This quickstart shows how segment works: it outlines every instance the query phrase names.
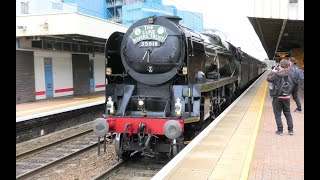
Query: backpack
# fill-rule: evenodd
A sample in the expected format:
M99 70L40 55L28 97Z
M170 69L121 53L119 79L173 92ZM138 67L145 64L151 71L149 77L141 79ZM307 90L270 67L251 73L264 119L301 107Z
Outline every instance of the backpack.
M269 87L270 95L272 97L276 97L278 93L279 90L277 86L273 83L271 83Z
M301 69L296 66L293 66L293 69L296 76L295 81L296 84L301 85L304 83L304 74Z
M293 87L293 81L291 75L289 75L285 77L280 77L280 79L277 84L272 83L269 88L270 92L270 96L273 97L282 96L286 96L291 94Z
M285 77L281 77L279 84L280 86L278 95L281 96L285 96L290 95L293 87L293 82L291 76L292 75L289 75Z

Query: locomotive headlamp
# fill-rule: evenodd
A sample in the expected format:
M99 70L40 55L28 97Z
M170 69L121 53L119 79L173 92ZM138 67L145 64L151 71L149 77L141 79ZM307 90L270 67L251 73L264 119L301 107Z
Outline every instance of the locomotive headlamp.
M182 72L185 76L187 73L187 67L183 67Z
M180 136L182 132L182 128L180 124L176 121L174 120L170 120L166 122L164 126L164 132L166 137L170 139L175 139Z
M143 97L139 97L137 100L138 105L137 109L140 110L141 110L141 114L142 116L146 116L145 102L145 98Z
M143 106L144 105L144 101L142 100L138 100L138 104L139 106Z
M175 107L175 111L177 115L177 116L181 116L182 106L180 98L178 97L176 100Z
M106 73L107 75L111 75L112 73L112 69L109 67L106 68Z
M108 110L110 114L114 114L114 103L111 97L110 96L108 97L107 106L106 104L107 110Z
M106 105L108 111L109 110L113 107L112 106L111 103L107 103L107 107Z

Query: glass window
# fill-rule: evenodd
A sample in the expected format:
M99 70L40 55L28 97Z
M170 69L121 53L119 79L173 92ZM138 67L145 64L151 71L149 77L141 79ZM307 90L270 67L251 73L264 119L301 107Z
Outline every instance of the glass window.
M51 41L44 41L44 49L53 49L53 46Z
M21 14L29 14L28 6L28 2L21 2Z
M80 44L80 52L87 52L87 50L86 45L82 44Z
M72 44L72 51L75 52L79 52L79 48L80 50L79 45L80 44Z
M63 43L63 51L71 51L71 43Z
M52 9L62 10L63 8L62 4L60 3L52 2Z
M35 48L42 48L42 40L38 41L34 40L32 40L32 47Z
M52 44L54 45L53 50L57 50L61 51L62 49L62 42L56 42Z
M99 52L99 46L94 46L94 52Z
M93 49L92 51L92 47L93 46L89 45L87 47L88 52L91 53L92 53Z
M104 47L100 47L100 53L104 53Z

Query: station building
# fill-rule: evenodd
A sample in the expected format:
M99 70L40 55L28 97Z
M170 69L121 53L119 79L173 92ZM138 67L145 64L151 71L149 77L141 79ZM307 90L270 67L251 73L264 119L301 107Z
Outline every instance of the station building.
M17 23L16 34L16 103L20 103L49 98L71 95L80 95L92 93L105 90L105 68L104 45L107 39L114 30L124 32L128 29L126 26L94 17L89 16L75 12L75 13L42 14L40 15L22 15L16 16Z

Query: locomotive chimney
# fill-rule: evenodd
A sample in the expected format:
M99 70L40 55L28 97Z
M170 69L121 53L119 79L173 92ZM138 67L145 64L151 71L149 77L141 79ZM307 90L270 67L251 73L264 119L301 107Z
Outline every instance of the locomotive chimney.
M165 16L163 17L169 20L178 25L180 20L181 20L183 19L178 16Z

